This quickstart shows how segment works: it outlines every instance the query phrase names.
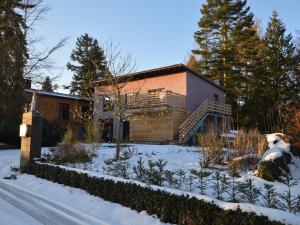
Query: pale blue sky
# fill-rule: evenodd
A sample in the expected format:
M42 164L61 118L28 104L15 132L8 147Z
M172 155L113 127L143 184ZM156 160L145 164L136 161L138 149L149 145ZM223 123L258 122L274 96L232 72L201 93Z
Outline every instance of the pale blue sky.
M60 85L69 83L73 74L65 68L68 61L72 50L75 45L76 38L85 32L102 41L110 39L119 44L124 54L130 54L137 60L137 70L142 70L184 62L195 45L193 35L197 29L197 23L200 17L200 8L205 0L44 0L51 7L51 11L46 15L46 20L37 28L38 34L43 36L46 40L44 44L46 46L54 45L58 40L66 36L70 37L68 44L53 55L53 60L60 69L55 72L61 75L58 81ZM300 0L247 0L256 18L260 20L265 28L273 9L276 9L279 13L280 18L284 21L289 32L296 36L296 30L300 30Z

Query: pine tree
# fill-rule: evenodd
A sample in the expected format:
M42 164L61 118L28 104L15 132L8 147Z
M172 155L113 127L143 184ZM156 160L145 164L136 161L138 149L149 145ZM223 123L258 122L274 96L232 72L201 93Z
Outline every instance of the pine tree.
M193 68L195 70L212 80L220 80L221 84L226 89L226 94L227 102L232 104L235 112L238 110L238 104L242 99L241 91L245 89L247 85L247 76L253 73L256 67L257 57L257 44L260 40L254 27L253 15L247 5L247 1L231 0L208 0L202 6L201 12L202 16L198 24L200 30L196 32L194 36L199 48L192 51L194 55L198 56L198 61Z
M52 82L49 76L46 76L46 77L43 83L42 84L42 89L43 91L52 92L54 91L53 88Z
M252 203L250 204L255 204L257 201L261 193L259 188L256 188L253 183L253 181L250 177L250 179L246 179L246 182L239 185L239 190L241 194L241 197L242 201Z
M299 83L300 77L299 72L300 58L296 48L293 42L293 38L291 34L286 35L286 30L285 26L278 16L278 12L274 11L267 26L266 32L263 38L263 44L259 56L263 59L261 63L261 71L254 74L252 80L251 93L248 100L246 102L247 107L244 108L247 110L252 109L251 115L252 119L252 125L256 124L263 132L271 132L281 130L285 128L284 124L289 124L289 118L285 117L289 114L285 111L293 106L297 106L299 99Z
M102 78L103 78L107 69L106 64L104 52L99 45L97 40L92 38L87 33L78 38L76 44L76 48L73 50L70 59L76 64L68 63L66 67L74 73L70 91L71 94L76 94L89 97L93 91L93 82Z
M294 211L295 208L297 204L297 198L294 197L292 193L291 188L297 185L297 182L293 182L291 177L287 174L283 182L285 183L287 187L287 191L284 193L279 195L283 201L284 202L283 207L283 209L285 209L289 211L290 212Z
M205 190L206 190L208 186L207 181L207 176L208 178L211 174L211 173L206 171L201 168L201 170L199 171L193 169L191 170L191 174L195 176L198 181L198 187L200 190L200 194L204 195L205 194Z
M186 183L187 179L186 175L186 171L183 169L177 169L179 170L175 170L176 180L176 188L180 190L183 188Z
M280 204L280 202L277 198L278 194L275 189L273 184L264 184L265 193L262 196L264 206L270 208L279 208Z
M239 184L236 180L236 178L240 177L239 173L235 171L229 171L230 180L227 184L227 187L226 191L230 198L230 201L233 202L238 202L238 190Z
M141 156L137 162L137 165L133 167L133 171L135 175L135 179L142 182L145 182L146 170L145 165L144 167L144 162Z
M8 142L12 144L17 144L18 140L18 129L25 99L24 92L24 69L27 57L28 57L27 45L24 31L26 30L26 26L24 18L22 15L22 11L27 7L33 7L20 0L2 0L0 3L0 119L0 142Z
M223 199L222 194L223 192L222 187L222 183L221 179L222 180L221 176L219 172L215 172L212 177L212 186L211 186L217 199L221 200Z

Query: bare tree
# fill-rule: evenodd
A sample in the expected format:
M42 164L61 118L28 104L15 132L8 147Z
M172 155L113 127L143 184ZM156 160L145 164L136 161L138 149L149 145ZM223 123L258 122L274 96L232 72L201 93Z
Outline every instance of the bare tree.
M113 116L118 122L116 128L116 153L115 158L117 161L120 157L121 145L121 123L126 120L129 116L128 111L128 104L126 100L126 95L124 89L132 77L125 75L131 73L136 69L136 64L131 55L127 55L123 56L119 47L119 45L115 45L112 41L108 41L104 46L104 49L107 62L107 70L105 74L104 78L101 82L106 83L103 87L103 96L109 100L113 106Z
M28 52L28 56L24 70L24 77L32 79L34 83L40 84L44 79L44 73L54 69L55 66L51 59L52 54L55 52L66 44L68 38L63 38L60 40L53 46L49 48L41 49L40 44L44 39L35 35L35 27L41 22L45 19L45 16L50 9L50 7L44 3L44 0L23 0L22 4L24 6L22 12L26 26L24 33L26 39ZM58 77L56 76L51 79L54 80Z

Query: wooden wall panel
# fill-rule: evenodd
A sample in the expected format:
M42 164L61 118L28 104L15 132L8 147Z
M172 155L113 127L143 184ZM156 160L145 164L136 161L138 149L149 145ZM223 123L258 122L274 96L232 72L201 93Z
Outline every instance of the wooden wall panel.
M187 118L187 113L183 110L171 110L168 112L161 113L159 114L155 114L139 115L130 120L130 131L129 129L130 137L130 141L135 142L172 142L178 132L179 125Z

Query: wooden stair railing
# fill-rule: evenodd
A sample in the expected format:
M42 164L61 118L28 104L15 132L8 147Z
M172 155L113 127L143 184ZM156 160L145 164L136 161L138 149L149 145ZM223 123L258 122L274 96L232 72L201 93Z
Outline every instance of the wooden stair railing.
M191 132L193 133L195 128L205 117L208 113L213 114L218 114L224 116L230 116L231 114L231 106L227 104L212 100L208 98L180 125L179 130L179 142L182 143L186 142L191 136Z

